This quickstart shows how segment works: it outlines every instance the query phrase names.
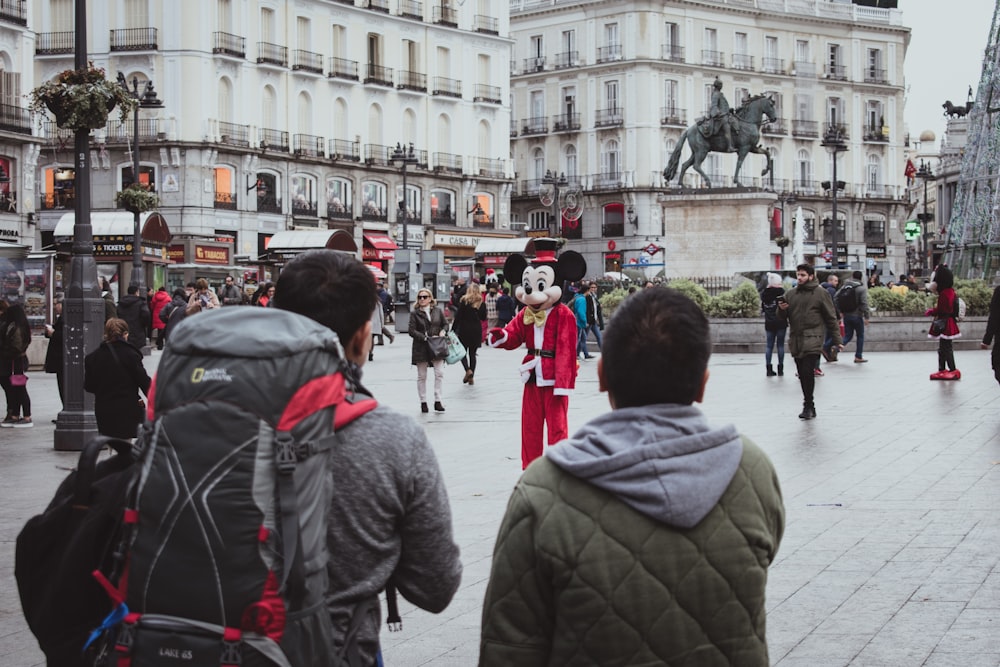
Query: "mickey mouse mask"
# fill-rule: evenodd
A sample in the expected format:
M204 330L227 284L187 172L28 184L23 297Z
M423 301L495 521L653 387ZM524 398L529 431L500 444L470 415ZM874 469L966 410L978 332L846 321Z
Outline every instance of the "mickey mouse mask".
M522 303L535 310L545 310L558 303L562 295L562 284L566 281L577 281L586 274L586 260L576 251L565 251L556 259L557 240L549 238L536 238L534 242L536 257L529 262L523 255L517 254L509 256L504 265L504 275L510 277L512 284L515 276L521 276L520 282L514 287L514 296Z

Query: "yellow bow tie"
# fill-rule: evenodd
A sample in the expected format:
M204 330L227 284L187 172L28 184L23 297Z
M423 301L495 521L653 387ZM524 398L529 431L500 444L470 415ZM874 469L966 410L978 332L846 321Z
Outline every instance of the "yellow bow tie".
M544 310L534 310L530 308L525 308L523 312L523 321L525 325L531 325L533 324L537 326L544 324L548 311Z

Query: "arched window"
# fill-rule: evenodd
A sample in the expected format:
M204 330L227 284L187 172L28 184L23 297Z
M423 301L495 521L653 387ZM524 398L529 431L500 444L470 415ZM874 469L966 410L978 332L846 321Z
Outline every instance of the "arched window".
M299 133L306 134L312 134L312 100L308 93L304 91L299 93L298 98L298 127Z
M263 128L272 129L277 128L277 97L274 87L265 84L262 95L261 118Z
M492 228L495 210L493 194L479 192L473 195L472 221L473 227L484 228Z
M615 187L619 184L621 176L621 158L619 142L615 139L610 139L603 144L601 155L601 172L599 176L600 185L607 187Z
M280 194L280 188L281 184L280 177L277 173L268 171L262 171L257 173L256 183L257 209L258 212L275 213L279 214L282 213L282 200Z
M531 168L531 178L540 184L541 180L545 175L545 157L544 152L541 147L537 147L532 151Z
M371 104L369 108L368 135L370 143L377 145L383 145L383 111L380 105L376 104Z
M406 206L409 221L419 223L422 216L422 191L420 187L408 182L405 196ZM398 184L395 189L396 215L399 216L400 202L404 200L402 184Z
M565 161L565 172L567 179L570 183L574 183L579 182L578 159L577 150L575 146L570 144L565 147L564 159Z
M808 242L814 242L817 240L815 223L816 217L815 211L808 209L803 209L802 218L803 229L802 232L804 240Z
M811 157L808 151L804 149L800 149L797 154L796 162L795 181L794 186L796 190L803 191L810 191L813 187L813 165Z
M866 184L868 192L877 195L881 194L882 177L881 176L881 160L879 156L874 154L870 154L867 159L866 172Z
M305 174L296 174L291 177L291 202L292 214L298 216L317 217L318 213L317 208L316 185L316 180L313 176Z
M235 189L235 168L228 165L218 165L213 168L215 186L214 207L220 209L235 210L237 207L237 195Z
M450 117L446 114L440 114L438 117L438 130L437 137L438 146L442 152L451 153L451 122Z
M456 194L454 191L445 189L434 189L430 191L431 223L433 224L456 225Z
M218 117L220 121L227 122L232 122L233 116L233 104L232 85L228 78L221 77L218 83L217 97L218 109Z
M363 220L381 221L386 223L387 219L387 188L385 184L375 181L364 181L362 184L362 207L361 216Z
M327 217L331 219L353 220L353 204L351 183L349 180L341 178L328 178L326 182L326 193Z

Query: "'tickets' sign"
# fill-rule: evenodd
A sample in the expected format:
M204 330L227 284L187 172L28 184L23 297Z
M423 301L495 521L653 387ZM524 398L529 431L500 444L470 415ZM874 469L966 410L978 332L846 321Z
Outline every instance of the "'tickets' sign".
M226 265L230 264L229 249L224 247L201 245L196 244L194 247L194 256L195 262L201 264Z

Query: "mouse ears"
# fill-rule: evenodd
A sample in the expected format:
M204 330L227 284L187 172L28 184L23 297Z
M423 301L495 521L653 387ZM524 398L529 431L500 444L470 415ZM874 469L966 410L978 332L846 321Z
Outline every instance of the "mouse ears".
M569 250L561 253L557 261L556 267L556 271L559 278L565 281L575 282L583 278L586 273L587 268L586 261L582 255L575 251Z
M505 262L503 272L505 280L514 285L518 284L522 281L524 271L528 264L526 257L521 254L511 254Z

